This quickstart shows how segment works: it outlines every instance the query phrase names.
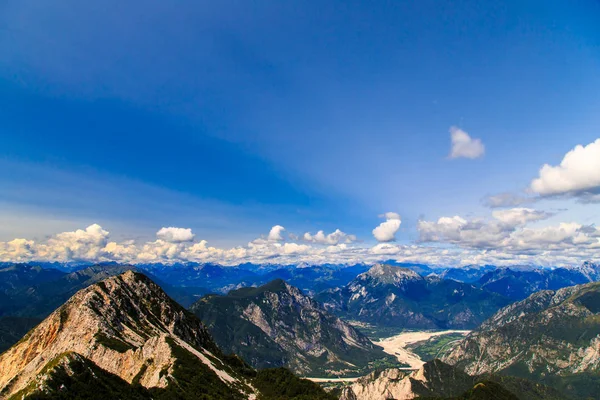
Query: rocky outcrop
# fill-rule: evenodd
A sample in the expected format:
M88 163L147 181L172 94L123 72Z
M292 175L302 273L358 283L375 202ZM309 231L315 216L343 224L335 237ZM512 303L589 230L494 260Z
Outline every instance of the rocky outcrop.
M472 387L474 383L474 378L437 360L425 363L420 369L411 372L397 369L390 369L373 373L358 380L350 386L344 388L340 400L406 400L426 396L446 397L459 395Z
M155 284L144 275L128 271L118 276L109 278L77 293L10 349L0 356L0 397L5 397L27 387L51 361L66 353L76 353L105 371L118 377L129 383L136 382L147 388L165 388L178 379L174 372L180 357L176 354L183 352L205 366L207 373L217 377L223 386L241 388L246 386L222 358L220 351L200 321L173 301Z
M526 380L512 377L491 375L481 376L471 376L462 371L439 360L434 360L424 364L420 369L411 372L397 369L390 369L368 375L343 388L339 400L406 400L418 398L432 398L439 399L450 398L458 400L483 399L512 400L520 399L525 400L565 400L565 396L553 389L541 384L536 384ZM518 397L513 394L517 393Z
M257 288L246 288L234 291L225 296L210 295L200 300L189 309L204 322L215 338L220 347L226 351L238 354L252 365L259 368L278 366L286 366L300 374L341 374L360 371L376 360L393 360L367 338L348 324L324 310L322 306L296 288L279 279Z
M63 353L53 360L38 374L26 388L14 394L10 399L45 398L69 398L104 399L117 398L121 400L145 400L151 398L151 394L140 387L133 387L118 377L99 368L95 364L76 353ZM77 394L73 393L75 387Z
M537 380L570 391L577 389L576 385L570 385L571 380L579 380L579 385L593 387L600 383L600 282L565 288L555 291L542 291L534 294L524 300L503 308L475 331L470 334L443 357L444 361L457 366L472 374L494 373L500 372Z

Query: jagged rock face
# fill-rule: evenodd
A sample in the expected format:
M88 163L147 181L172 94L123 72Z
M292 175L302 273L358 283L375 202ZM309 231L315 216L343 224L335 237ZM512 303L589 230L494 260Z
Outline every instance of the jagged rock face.
M423 277L409 269L378 264L359 276L344 288L331 290L318 294L315 298L324 304L327 309L343 317L383 326L394 326L415 329L471 329L478 325L495 312L510 302L506 298L477 288L473 285L451 280L443 280L436 277Z
M372 344L370 340L343 321L326 311L316 302L297 289L281 280L277 280L258 288L246 288L231 292L226 296L208 296L198 301L191 309L208 327L222 349L238 354L255 367L286 366L301 374L332 372L349 372L365 366L368 362L387 357L380 348Z
M358 380L343 390L340 400L406 400L426 396L446 397L459 395L471 388L474 383L474 378L437 360L425 363L421 369L410 372L397 369L390 369L379 372L375 372Z
M14 394L10 399L45 398L62 398L66 396L91 399L112 398L119 398L119 400L144 400L150 398L149 393L139 387L133 387L120 378L101 369L94 364L77 353L64 353L53 360L38 374L26 388ZM73 393L74 387L77 387L77 394Z
M448 354L443 357L444 361L462 368L470 374L500 372L544 380L553 376L570 376L574 374L587 373L597 374L600 370L600 282L560 289L556 291L543 291L532 295L526 299L506 307L501 310L463 340Z
M29 384L47 363L64 353L75 352L88 359L102 369L121 378L130 384L134 379L145 387L166 387L170 382L175 360L173 349L175 344L195 355L228 385L238 381L226 371L225 364L218 359L221 353L200 321L171 300L159 287L143 275L129 271L121 275L107 279L80 291L53 313L18 343L0 356L0 395L6 396L22 389Z
M401 287L410 282L418 282L423 281L423 278L417 273L411 269L399 267L395 267L383 264L377 264L356 278L358 282L369 282L374 285L381 284L390 284Z
M544 385L517 378L497 375L471 376L462 371L439 360L434 360L424 364L421 369L410 372L396 369L390 369L368 375L343 388L340 400L405 400L419 398L437 399L450 398L458 400L479 399L515 400L519 399L530 400L563 400L567 398L557 391ZM517 393L518 397L513 394Z

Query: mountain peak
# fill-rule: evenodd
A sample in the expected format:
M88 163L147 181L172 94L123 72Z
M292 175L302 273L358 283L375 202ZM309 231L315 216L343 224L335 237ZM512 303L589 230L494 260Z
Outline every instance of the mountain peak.
M419 274L412 270L407 268L393 266L386 264L376 264L366 272L360 275L371 277L383 283L397 283L402 281L411 280L419 280L423 278Z
M108 278L78 292L15 345L0 356L0 397L14 393L29 385L48 363L64 353L74 352L89 360L100 368L130 383L134 380L147 388L165 388L172 382L177 370L177 354L186 353L223 385L241 384L224 361L218 359L223 356L203 324L194 316L169 298L161 288L144 275L133 271L127 271L119 275Z
M190 308L210 329L217 342L224 351L239 354L253 366L259 368L285 366L301 374L328 373L336 370L338 374L355 373L374 361L385 360L390 363L392 359L370 342L368 338L340 319L326 311L320 304L304 294L300 290L280 279L276 279L258 288L244 288L233 291L224 296L215 295L207 296L199 300Z

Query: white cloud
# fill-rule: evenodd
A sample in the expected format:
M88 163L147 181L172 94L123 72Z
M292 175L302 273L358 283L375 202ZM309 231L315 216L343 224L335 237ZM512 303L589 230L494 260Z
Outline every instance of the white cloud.
M271 229L268 236L268 240L271 241L282 241L284 240L283 233L286 229L282 226L280 225L276 225L271 228Z
M167 242L176 243L188 242L193 241L195 235L193 234L191 229L187 228L167 227L169 228L163 227L156 234L157 238L163 240Z
M401 220L401 218L399 214L394 212L388 212L386 213L378 216L381 218L385 218L389 220Z
M535 249L545 248L546 249L566 249L575 246L597 245L600 242L595 237L595 232L587 231L581 224L575 223L561 223L558 225L535 229L527 228L516 232L512 235L508 244L518 250Z
M449 158L453 159L460 158L465 158L474 159L483 156L485 152L485 147L480 139L474 139L466 132L459 128L452 126L450 130L452 146Z
M385 217L386 221L381 223L380 225L373 229L372 233L377 241L382 242L389 242L395 240L395 233L399 230L401 223L401 219L399 214L393 212L389 212L379 216L381 217Z
M462 228L467 225L468 221L458 216L452 217L440 217L437 222L427 221L419 221L417 227L420 234L420 240L423 242L441 242L446 241L453 242L460 241L461 233Z
M114 242L110 242L105 246L104 250L107 254L107 258L112 261L123 260L135 260L138 256L139 250L134 241L132 240L128 240L121 243Z
M17 238L8 242L0 242L0 255L3 255L5 259L19 262L20 261L27 261L32 258L35 254L35 242L31 240L28 240L20 238Z
M306 253L310 251L311 247L307 245L294 243L285 243L283 246L283 252L286 254L297 254Z
M302 240L313 243L325 244L332 245L336 245L340 243L351 243L357 240L355 235L349 235L337 228L335 231L329 234L325 235L324 231L320 230L317 233L313 235L307 232L302 235Z
M513 208L511 209L501 210L497 210L492 212L492 216L496 219L508 225L513 226L523 225L529 222L542 220L548 218L554 214L543 211L536 210L529 208Z
M437 222L425 221L419 221L418 226L421 242L432 242L453 244L466 249L476 249L505 254L507 258L544 254L551 258L555 259L559 256L573 255L578 252L592 259L596 250L600 245L599 232L594 226L585 226L575 223L561 223L557 225L537 228L526 227L528 223L542 220L550 217L552 213L525 208L516 208L508 210L499 210L492 213L493 219L489 220L481 219L468 220L457 216L440 218Z
M183 259L183 253L186 248L186 242L168 242L160 239L153 242L149 242L145 244L139 249L136 257L137 261L148 262L173 261L179 261Z
M380 255L394 255L399 253L402 251L402 247L388 243L379 243L370 249L373 254Z
M434 245L419 244L403 245L392 243L380 243L372 247L347 243L324 246L320 243L299 243L262 239L253 241L244 246L221 248L209 246L206 240L183 242L170 242L162 239L141 243L130 240L119 242L109 241L109 233L97 224L91 225L86 229L60 233L40 242L21 238L0 243L0 261L24 262L29 261L79 261L96 262L111 261L136 264L143 263L208 262L226 265L235 265L246 262L287 264L362 263L372 263L391 259L401 262L425 263L435 265L494 264L505 265L529 263L539 265L573 265L588 259L597 259L600 248L600 230L591 224L586 226L575 223L566 223L540 228L530 228L525 225L543 217L538 211L527 209L518 209L498 214L490 220L478 219L469 220L458 216L441 218L436 222L419 221L419 229L423 240L434 242ZM400 221L398 214L387 214L386 222L395 221L398 225ZM439 243L453 244L452 248ZM276 229L282 238L282 229Z
M530 189L541 196L562 195L568 194L569 195L596 194L600 189L600 138L586 146L578 145L566 154L558 167L546 164L539 170L539 177L535 179L531 182Z
M61 233L49 239L46 244L42 244L38 247L37 252L42 259L63 260L80 260L99 259L104 257L104 248L108 242L109 232L104 230L99 224L92 224L84 230L79 229L75 231Z

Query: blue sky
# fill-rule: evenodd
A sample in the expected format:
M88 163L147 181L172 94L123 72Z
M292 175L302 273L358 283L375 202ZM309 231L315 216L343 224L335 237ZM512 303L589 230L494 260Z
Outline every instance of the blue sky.
M553 194L525 192L544 164L556 166L575 145L589 145L600 137L600 5L597 1L409 2L249 2L71 1L8 0L0 8L0 240L23 238L40 242L60 232L72 232L97 223L110 232L111 240L151 241L161 227L190 228L198 239L226 248L244 245L279 224L291 233L343 230L368 247L377 243L372 233L387 211L400 214L401 223L393 242L405 246L424 241L419 221L437 221L440 217L489 218L492 211L481 202L486 196L501 193L538 197L526 207L549 213L548 217L530 222L539 228L563 223L600 224L598 202L582 201L581 192L591 196L598 192L592 176L589 186ZM461 129L486 147L483 155L450 159L452 126ZM433 246L473 249L467 244L438 236Z

